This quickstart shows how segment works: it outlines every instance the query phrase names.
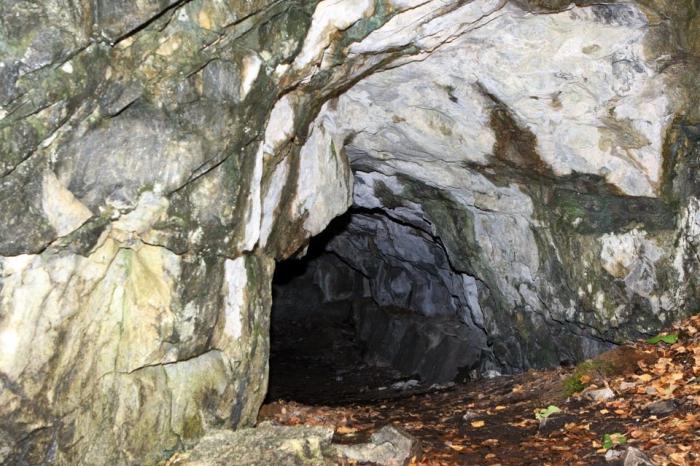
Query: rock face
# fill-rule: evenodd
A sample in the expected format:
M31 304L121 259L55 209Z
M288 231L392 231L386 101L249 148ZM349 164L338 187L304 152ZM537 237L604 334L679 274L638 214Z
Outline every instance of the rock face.
M217 430L207 433L194 448L186 452L178 453L165 463L166 466L247 466L270 465L297 466L332 466L350 461L362 464L373 464L383 466L399 466L407 464L417 452L417 442L408 434L402 430L390 425L384 426L371 436L371 442L362 444L331 444L334 432L333 427L315 426L278 426L265 422L254 428L241 429L237 431L225 430Z
M236 431L226 430L218 430L207 433L193 449L184 453L178 453L167 462L167 466L245 466L268 465L303 466L322 466L336 464L337 453L331 443L334 431L332 427L279 426L263 423L255 428L247 428Z
M462 322L454 316L444 316L428 317L404 309L388 308L360 302L354 307L358 339L363 342L365 349L365 359L371 364L377 366L387 365L407 376L417 376L427 385L444 383L469 377L471 371L479 371L480 365L489 360L483 356L485 344L482 333Z
M514 370L584 357L612 342L655 329L697 307L700 235L700 120L699 107L700 14L696 1L640 0L623 4L564 0L452 0L194 1L14 0L0 4L0 432L0 464L149 464L162 460L213 428L251 425L266 389L270 286L275 261L294 254L352 204L362 211L333 249L348 267L369 275L369 295L428 315L453 313L478 334L488 365Z

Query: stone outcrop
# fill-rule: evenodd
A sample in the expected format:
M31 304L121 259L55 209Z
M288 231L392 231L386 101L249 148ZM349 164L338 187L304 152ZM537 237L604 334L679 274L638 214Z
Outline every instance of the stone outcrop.
M278 426L265 421L255 428L247 428L236 431L226 430L216 430L208 433L189 451L178 453L164 463L164 466L247 466L270 465L295 466L332 466L349 462L387 466L406 466L418 452L418 444L407 432L390 425L384 426L371 436L370 442L359 444L331 444L335 429L325 426Z
M337 463L337 455L334 447L331 443L334 431L332 427L278 426L263 422L259 427L241 429L237 431L225 430L217 430L207 433L191 451L175 454L164 466L245 466L266 465L305 466L323 466Z
M365 463L392 466L402 466L410 464L412 458L416 458L419 447L416 441L406 432L401 429L389 425L383 427L371 436L371 442L363 444L352 445L339 445L335 448L346 458L356 461L361 464Z
M584 357L612 342L650 331L697 308L699 296L700 194L699 17L696 1L649 0L622 3L554 0L393 0L253 1L14 0L0 4L0 405L0 464L151 464L193 443L209 428L251 426L266 389L270 287L275 262L297 253L334 218L354 204L369 220L356 226L357 244L374 244L384 267L401 268L417 283L410 298L396 278L393 293L379 290L392 282L392 274L372 274L373 297L400 301L428 315L432 297L456 294L438 312L458 312L464 324L479 330L493 366L517 369ZM357 270L375 273L357 247L338 245L337 254ZM448 291L425 294L424 282Z

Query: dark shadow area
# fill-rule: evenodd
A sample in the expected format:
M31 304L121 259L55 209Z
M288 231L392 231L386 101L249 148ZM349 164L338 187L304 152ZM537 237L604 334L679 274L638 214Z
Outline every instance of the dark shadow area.
M311 404L331 405L384 400L424 392L473 377L482 356L481 331L475 339L475 328L462 322L454 312L428 314L410 306L425 288L439 287L415 262L415 248L434 240L416 231L391 244L391 265L385 252L387 239L383 229L388 221L390 228L406 228L377 213L351 211L333 221L322 234L312 239L304 256L278 263L273 282L273 301L271 323L270 377L267 401L285 400ZM420 280L413 278L417 270L425 276ZM377 227L358 229L357 224Z
M334 220L323 233L312 239L303 258L290 258L277 264L273 284L273 302L271 324L270 378L267 401L291 400L307 404L344 404L348 402L375 398L377 390L402 379L399 372L386 367L369 365L365 360L366 346L359 337L352 307L376 306L364 291L364 277L326 249L332 239L345 231L350 220L350 215L344 215ZM324 290L323 281L329 289Z

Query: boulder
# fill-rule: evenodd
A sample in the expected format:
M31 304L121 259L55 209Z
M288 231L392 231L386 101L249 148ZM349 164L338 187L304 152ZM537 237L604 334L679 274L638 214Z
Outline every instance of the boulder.
M331 444L334 429L327 427L285 426L277 426L267 423L261 423L258 427L236 430L217 430L207 433L192 450L176 454L166 462L164 466L246 466L261 465L310 466L331 465L334 454Z
M418 446L416 440L403 430L393 426L385 426L371 435L371 441L363 444L349 445L339 445L336 447L339 454L348 459L361 463L371 463L383 466L404 466L417 454Z

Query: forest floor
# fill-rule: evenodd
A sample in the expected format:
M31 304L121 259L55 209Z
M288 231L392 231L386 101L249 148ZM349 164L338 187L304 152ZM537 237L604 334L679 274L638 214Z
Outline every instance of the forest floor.
M421 454L412 460L413 465L571 465L622 464L622 456L629 445L641 450L657 465L700 466L700 314L670 329L659 338L626 344L573 368L536 371L426 390L399 383L394 390L382 387L363 391L364 395L355 401L345 396L331 406L328 396L320 406L280 400L268 402L261 409L259 419L285 425L322 425L335 427L335 443L355 443L367 441L371 433L388 423L401 428L419 441ZM306 402L317 387L319 374L310 373L308 380L291 388L307 392ZM333 393L331 384L325 392L329 397Z

